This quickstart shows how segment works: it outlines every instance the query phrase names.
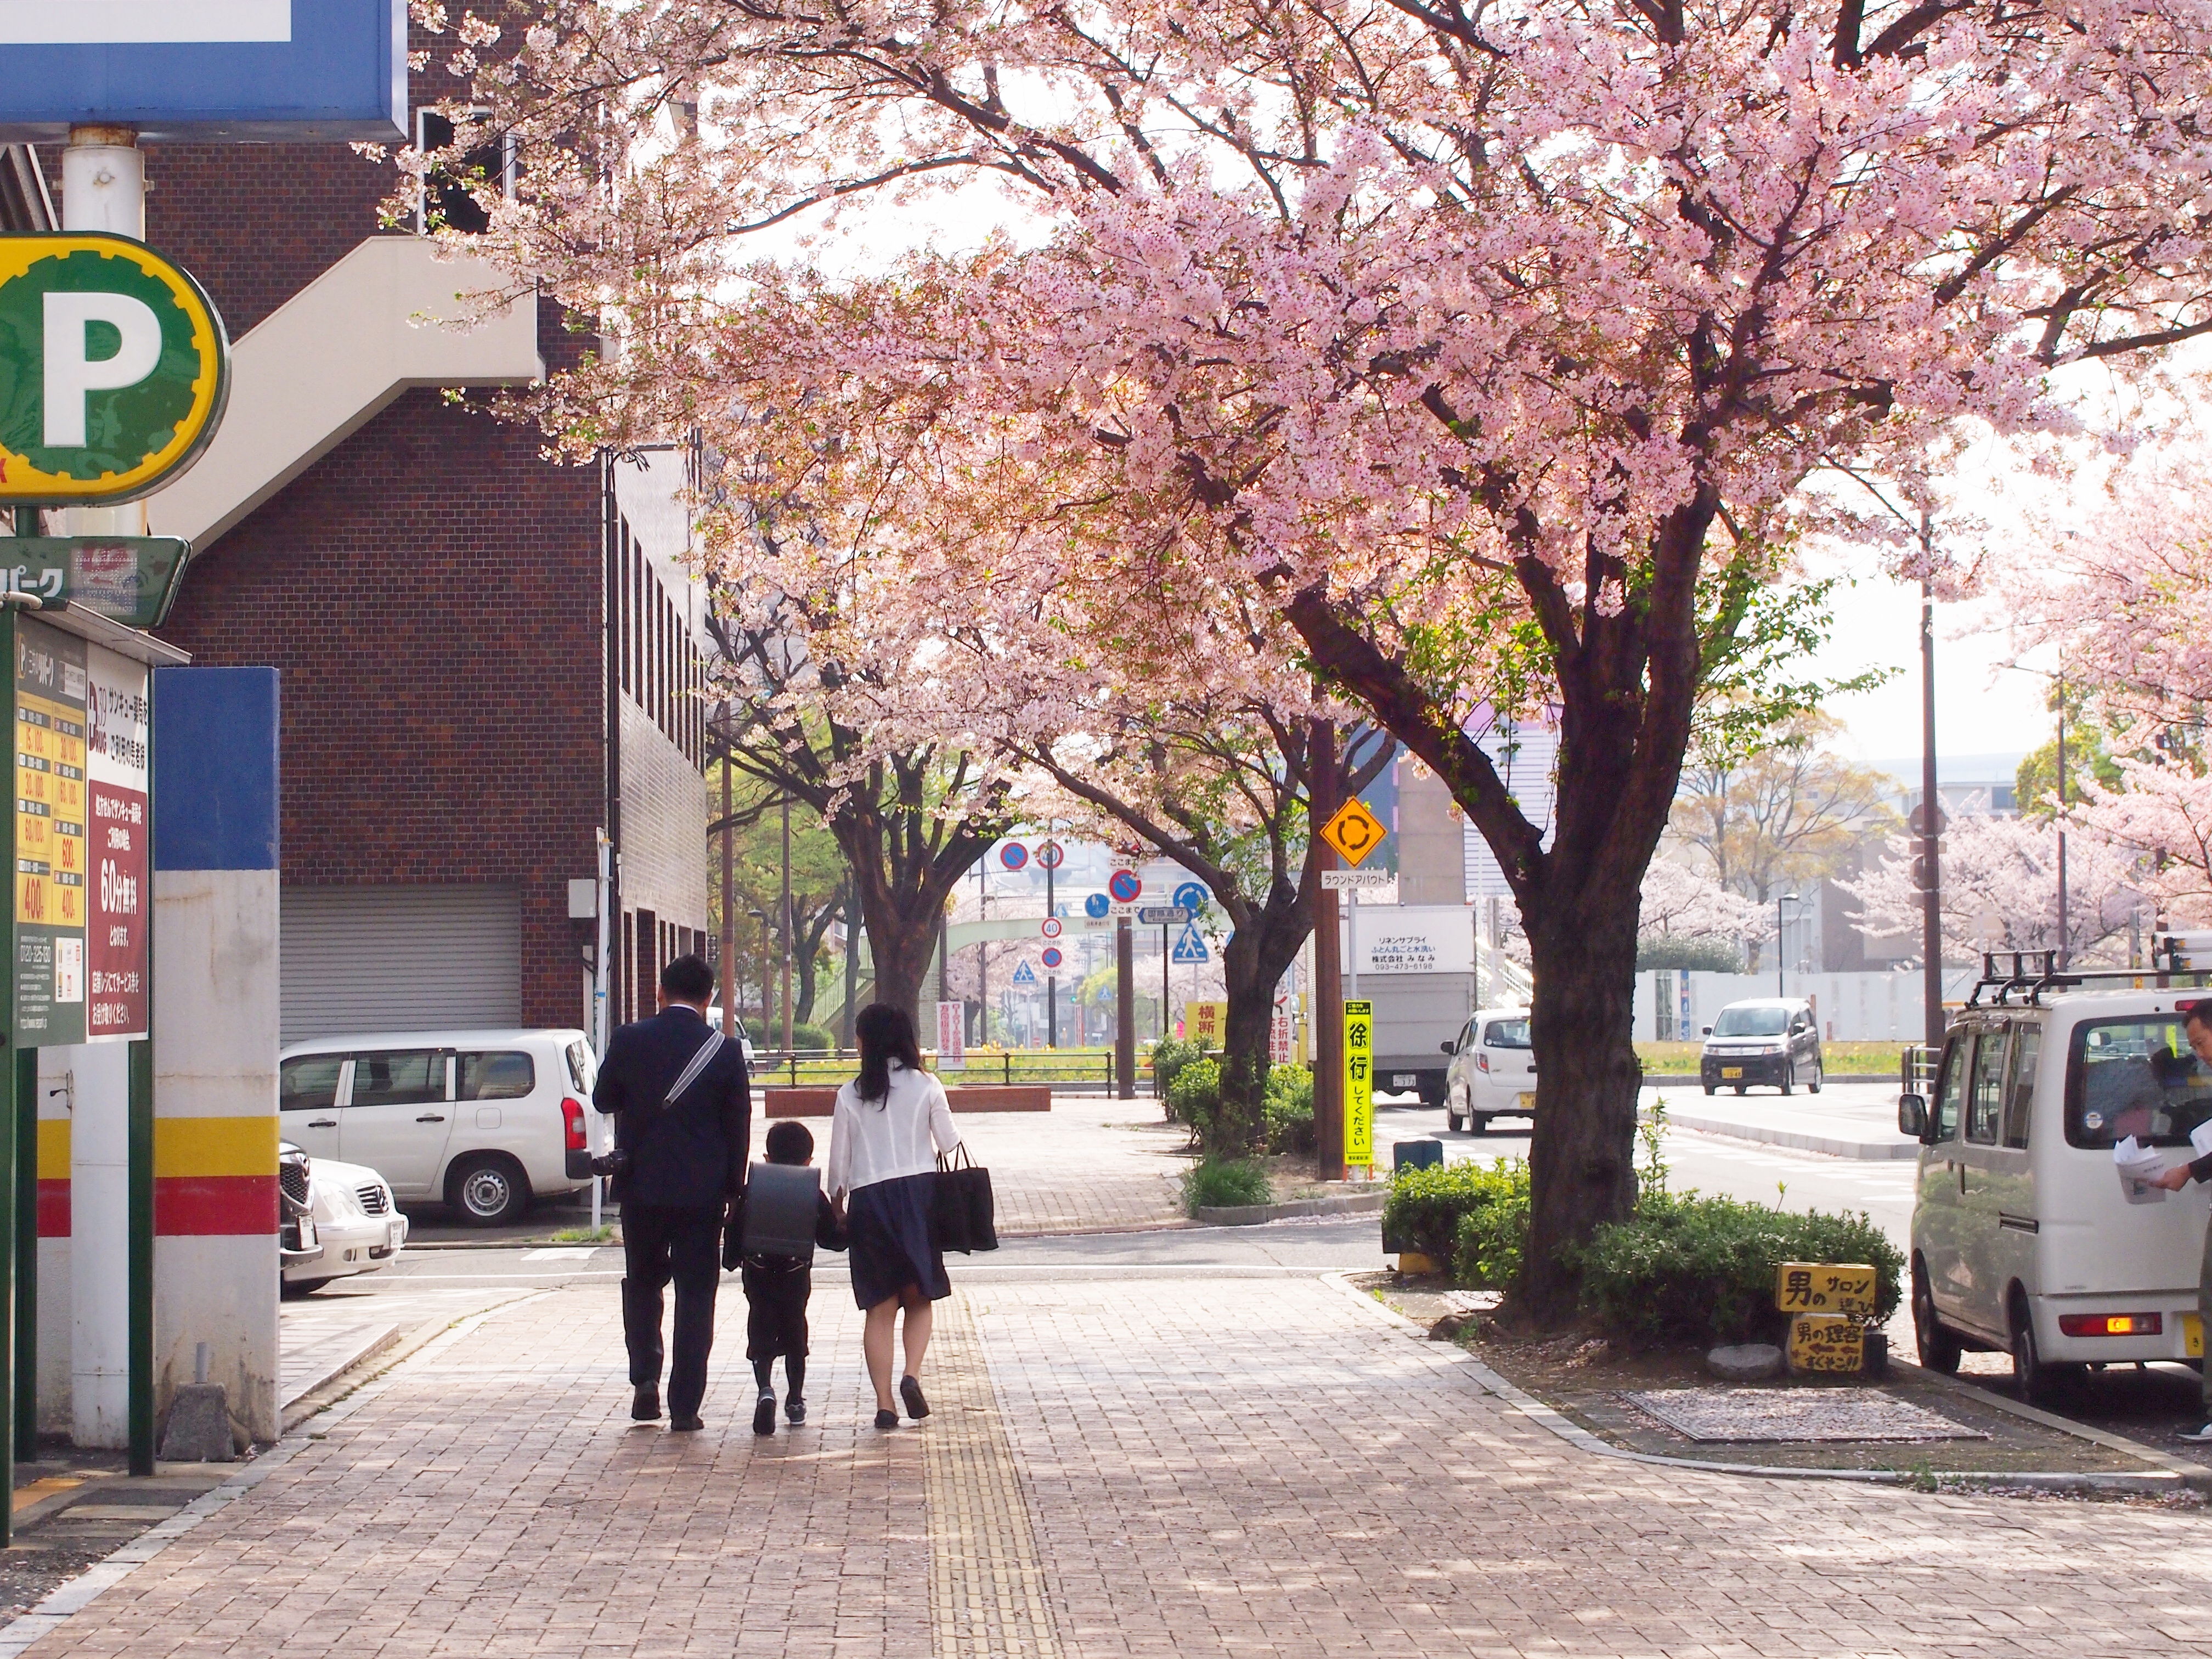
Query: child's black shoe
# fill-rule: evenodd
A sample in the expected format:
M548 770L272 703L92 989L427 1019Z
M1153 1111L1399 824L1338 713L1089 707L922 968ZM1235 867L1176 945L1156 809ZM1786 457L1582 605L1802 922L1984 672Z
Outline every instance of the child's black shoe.
M775 1427L775 1401L772 1393L763 1393L759 1396L753 1419L753 1431L759 1436L771 1436Z
M793 1426L802 1425L806 1421L807 1408L803 1396L793 1394L786 1401L785 1412L788 1420Z

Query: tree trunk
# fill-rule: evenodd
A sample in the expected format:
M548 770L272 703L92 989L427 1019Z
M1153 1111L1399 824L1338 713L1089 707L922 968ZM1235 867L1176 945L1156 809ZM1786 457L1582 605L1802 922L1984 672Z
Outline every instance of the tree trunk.
M1221 1071L1221 1108L1207 1145L1208 1154L1237 1158L1265 1151L1265 1102L1274 996L1283 974L1310 932L1307 914L1294 889L1282 884L1265 905L1247 909L1223 954L1227 1001Z

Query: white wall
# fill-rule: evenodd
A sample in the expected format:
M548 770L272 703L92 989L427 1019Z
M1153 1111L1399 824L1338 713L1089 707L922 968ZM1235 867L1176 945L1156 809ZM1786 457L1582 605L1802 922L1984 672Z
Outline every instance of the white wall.
M1871 971L1844 974L1788 975L1785 994L1811 998L1816 1006L1824 1041L1921 1041L1924 1033L1923 976L1917 972ZM1774 974L1743 975L1693 971L1688 972L1691 996L1690 1036L1694 1037L1728 1003L1776 996L1778 986ZM1635 1030L1638 1041L1657 1040L1659 1032L1655 980L1663 981L1669 995L1678 995L1680 974L1674 970L1643 970L1636 978ZM1961 1002L1978 978L1978 969L1964 967L1946 970L1945 999L1948 1003Z

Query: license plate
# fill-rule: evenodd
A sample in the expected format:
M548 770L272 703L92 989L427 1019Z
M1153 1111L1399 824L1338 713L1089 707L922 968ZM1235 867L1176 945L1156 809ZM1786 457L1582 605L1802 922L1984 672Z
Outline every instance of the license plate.
M1527 1111L1531 1110L1534 1108L1536 1097L1533 1091L1522 1091L1516 1096L1516 1105L1521 1110Z
M1412 1088L1417 1085L1418 1079L1416 1074L1394 1073L1391 1079L1391 1085L1395 1091Z
M2202 1316L2196 1314L2185 1314L2182 1318L2185 1351L2185 1357L2202 1359L2205 1354L2204 1329Z
M1720 1071L1721 1077L1724 1079L1739 1079L1743 1076L1744 1068L1741 1066L1723 1066Z
M318 1241L315 1223L311 1216L302 1215L297 1220L299 1247L303 1250L315 1248Z

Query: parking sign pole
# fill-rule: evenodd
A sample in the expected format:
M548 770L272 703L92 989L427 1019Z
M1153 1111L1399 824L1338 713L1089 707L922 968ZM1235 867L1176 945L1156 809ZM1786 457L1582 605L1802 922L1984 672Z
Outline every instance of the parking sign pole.
M1316 1177L1323 1182L1344 1179L1345 1122L1344 1066L1340 941L1338 928L1338 895L1333 890L1317 888L1312 896L1314 962L1313 1006L1309 1024L1315 1040L1314 1068ZM1318 872L1335 868L1334 854L1318 831L1337 811L1335 733L1333 721L1315 720L1309 748L1309 820L1314 844L1310 854Z
M16 1170L15 1227L16 1295L15 1327L15 1366L14 1411L14 1433L17 1462L34 1462L38 1456L38 1152L39 1123L38 1051L18 1047L15 1054L15 1093L17 1104L15 1145Z

